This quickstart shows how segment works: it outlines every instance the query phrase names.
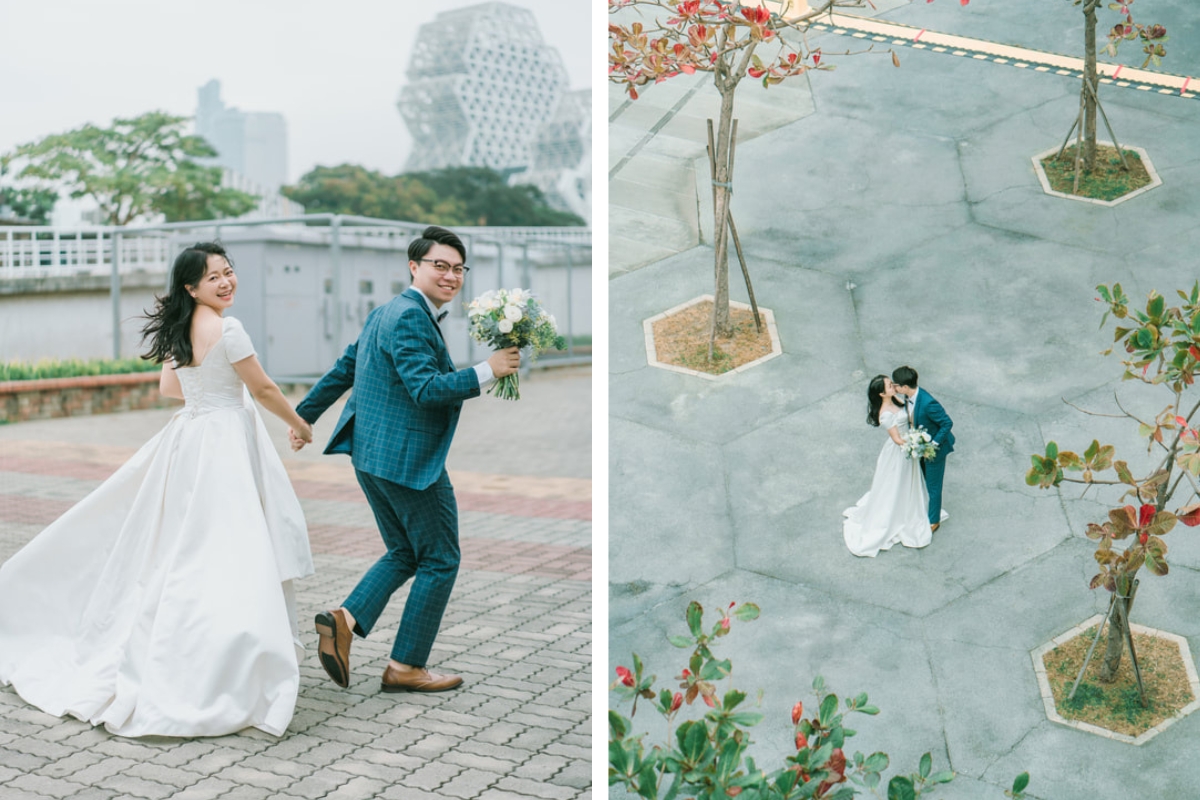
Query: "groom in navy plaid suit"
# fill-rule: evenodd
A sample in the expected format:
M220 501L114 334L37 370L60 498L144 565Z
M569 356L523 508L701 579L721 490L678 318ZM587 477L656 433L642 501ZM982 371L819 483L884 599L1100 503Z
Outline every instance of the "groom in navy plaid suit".
M408 248L412 286L370 314L359 337L297 407L298 414L311 424L349 388L351 393L325 452L350 454L358 480L372 508L387 551L366 573L341 607L316 616L320 661L332 680L344 687L349 685L349 652L354 633L367 636L393 593L409 579L413 580L381 688L384 692L448 690L462 684L461 676L430 673L426 664L456 577L460 558L456 498L444 465L464 399L480 396L482 384L517 371L520 357L516 347L500 350L471 369L455 370L438 324L448 312L441 309L460 292L467 271L465 246L453 232L431 225ZM294 449L303 444L293 436Z

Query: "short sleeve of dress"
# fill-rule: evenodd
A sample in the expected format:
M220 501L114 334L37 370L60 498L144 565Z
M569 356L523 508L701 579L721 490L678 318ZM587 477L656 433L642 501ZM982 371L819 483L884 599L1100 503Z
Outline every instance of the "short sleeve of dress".
M885 411L880 414L880 426L886 430L896 426L903 418L903 412L897 412Z
M225 318L223 336L228 360L232 364L256 354L254 347L248 335L240 322L234 318Z

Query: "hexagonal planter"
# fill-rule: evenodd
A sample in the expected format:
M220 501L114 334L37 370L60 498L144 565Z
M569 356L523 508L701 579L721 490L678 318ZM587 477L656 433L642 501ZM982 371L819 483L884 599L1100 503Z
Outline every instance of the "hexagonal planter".
M715 298L711 294L697 297L643 321L648 365L658 368L690 375L710 380L720 380L747 371L783 353L772 310L759 306L759 313L771 339L771 352L756 359L719 375L711 374L681 366L658 361L654 337L653 327L656 322L679 313L692 306L705 302L713 302ZM730 300L730 308L751 309L751 305Z
M1129 145L1124 145L1121 150L1132 150L1138 153L1151 179L1150 183L1145 186L1109 201L1083 197L1053 190L1041 162L1043 159L1058 152L1059 147L1053 147L1037 154L1032 157L1034 169L1044 192L1049 195L1066 199L1094 204L1107 207L1111 207L1131 199L1162 185L1162 181L1155 169L1146 151L1141 147ZM1097 144L1115 147L1112 142L1097 140Z
M1164 639L1177 644L1194 700L1174 714L1136 737L1120 733L1082 721L1067 719L1058 713L1049 677L1044 664L1043 657L1060 646L1079 636L1102 621L1104 615L1096 615L1031 651L1031 655L1047 717L1052 721L1089 733L1133 745L1142 745L1176 722L1200 708L1200 682L1186 639L1175 634L1135 624L1130 626L1133 633ZM1102 642L1092 660L1103 657ZM1128 660L1128 652L1123 657Z

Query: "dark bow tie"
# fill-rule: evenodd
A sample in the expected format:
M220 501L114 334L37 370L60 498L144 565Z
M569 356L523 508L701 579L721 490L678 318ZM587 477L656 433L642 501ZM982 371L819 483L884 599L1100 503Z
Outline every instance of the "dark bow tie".
M440 324L443 319L449 314L449 310L444 310L436 315L436 321Z

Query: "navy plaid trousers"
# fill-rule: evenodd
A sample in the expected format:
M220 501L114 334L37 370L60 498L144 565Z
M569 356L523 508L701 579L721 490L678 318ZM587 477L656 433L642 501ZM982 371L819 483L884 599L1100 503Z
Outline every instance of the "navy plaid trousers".
M411 578L412 583L390 657L401 663L418 667L426 665L456 578L460 561L456 498L448 475L444 468L439 478L425 490L415 490L359 470L356 475L373 511L387 551L364 575L343 605L356 620L355 632L363 637L370 632L393 593Z

